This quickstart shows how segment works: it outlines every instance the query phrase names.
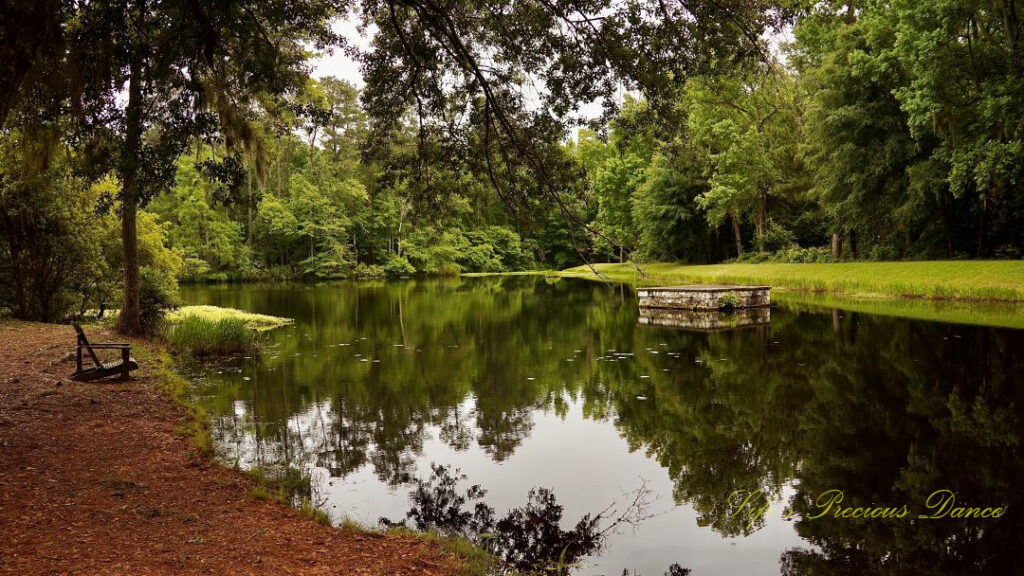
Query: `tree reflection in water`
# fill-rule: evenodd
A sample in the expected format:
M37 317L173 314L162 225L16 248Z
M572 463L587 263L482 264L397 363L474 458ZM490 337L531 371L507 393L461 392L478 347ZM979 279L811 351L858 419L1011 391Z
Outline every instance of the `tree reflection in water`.
M637 324L637 306L627 290L565 280L551 285L534 278L483 278L438 282L339 285L294 291L194 288L189 301L226 305L297 318L297 326L272 335L261 358L195 369L206 380L198 387L224 454L246 466L270 462L322 468L341 478L367 467L391 487L411 482L423 460L424 442L432 433L454 451L480 447L493 461L506 461L533 435L536 414L565 415L571 405L590 420L608 423L634 449L657 461L672 478L674 503L695 509L699 524L726 536L745 536L762 528L730 514L729 495L738 490L760 490L775 499L791 488L796 530L807 545L781 554L779 570L792 575L841 574L1012 574L1024 563L1024 532L1014 514L1023 501L1016 488L1024 484L1024 460L1020 455L1024 421L1024 332L782 306L773 310L770 325L708 335ZM999 519L889 520L807 519L818 493L841 488L849 505L918 505L935 489L950 489L967 505L1008 506L1011 511ZM525 509L544 515L546 499L536 493ZM546 484L541 470L531 485Z
M412 507L406 514L406 519L398 522L382 517L379 522L386 527L406 526L406 521L411 521L416 529L435 531L443 535L467 538L496 556L505 568L519 574L568 574L580 559L599 551L607 535L623 525L636 525L648 518L645 487L640 487L620 513L613 504L598 514L586 514L569 530L561 529L563 508L552 491L545 488L531 488L526 504L510 511L502 518L496 519L495 510L482 501L487 492L478 485L471 485L462 490L460 485L467 476L447 466L431 464L432 474L427 480L418 480L410 495ZM683 576L689 572L674 564L669 574Z

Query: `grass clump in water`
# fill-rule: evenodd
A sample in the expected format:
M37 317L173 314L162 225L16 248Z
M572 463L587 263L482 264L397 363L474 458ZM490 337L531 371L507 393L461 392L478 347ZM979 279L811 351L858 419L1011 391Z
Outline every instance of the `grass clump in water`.
M249 352L255 349L257 342L256 331L250 328L245 321L237 318L229 318L211 319L195 315L185 315L176 322L168 325L164 332L165 337L178 352L200 355L228 354Z
M293 323L291 319L247 312L235 309L204 305L183 307L166 315L163 331L164 338L180 353L192 354L196 356L253 352L257 350L258 333Z
M177 323L188 317L199 317L211 321L218 321L223 319L240 320L252 330L263 331L292 324L292 319L248 312L236 309L206 305L196 305L194 306L183 306L167 314L165 318L168 323L173 324Z

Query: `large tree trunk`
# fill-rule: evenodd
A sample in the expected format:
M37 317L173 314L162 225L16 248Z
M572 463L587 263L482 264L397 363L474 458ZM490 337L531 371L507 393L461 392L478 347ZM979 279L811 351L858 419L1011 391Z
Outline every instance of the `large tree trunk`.
M139 162L138 154L141 146L142 124L141 111L142 101L142 80L140 76L140 65L133 61L130 66L129 97L126 113L126 137L122 152L120 169L122 182L121 211L124 280L124 295L118 323L119 331L125 334L137 334L141 332L140 279L136 223L139 193L139 185L138 176Z
M740 257L744 255L739 219L734 213L731 217L732 225L737 253L737 257Z
M832 234L831 245L831 255L834 260L838 260L841 258L842 246L842 234L839 232L835 232Z

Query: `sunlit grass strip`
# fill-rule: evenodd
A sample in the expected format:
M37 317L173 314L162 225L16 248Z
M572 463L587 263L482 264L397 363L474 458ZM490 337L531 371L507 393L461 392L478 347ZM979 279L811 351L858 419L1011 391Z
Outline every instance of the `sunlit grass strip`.
M903 297L973 301L1024 302L1024 260L1008 261L932 261L781 264L777 263L698 265L655 263L641 265L644 277L633 264L597 264L593 267L602 275L612 280L646 285L676 283L766 284L775 288L836 294L859 298ZM586 265L562 271L563 276L596 277Z

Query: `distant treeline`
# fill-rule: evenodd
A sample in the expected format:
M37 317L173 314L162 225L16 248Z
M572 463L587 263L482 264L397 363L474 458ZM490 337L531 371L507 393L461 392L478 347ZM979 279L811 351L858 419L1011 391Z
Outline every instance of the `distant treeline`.
M592 225L610 239L592 244L596 260L619 256L615 243L645 259L715 262L739 257L749 261L824 261L846 259L1020 258L1024 251L1024 54L1021 44L1022 3L919 0L911 2L820 2L799 17L779 60L750 71L690 79L674 106L640 101L627 102L605 139L585 131L574 149L588 176L588 190L598 202Z

